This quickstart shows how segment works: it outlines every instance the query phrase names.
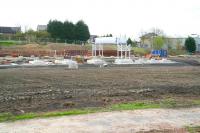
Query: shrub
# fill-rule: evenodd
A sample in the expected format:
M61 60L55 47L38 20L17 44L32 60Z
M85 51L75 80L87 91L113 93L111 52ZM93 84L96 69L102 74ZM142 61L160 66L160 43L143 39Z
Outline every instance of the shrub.
M186 50L190 53L194 53L196 50L196 43L194 39L195 38L189 37L185 40L185 46Z
M142 48L137 47L133 47L132 49L135 56L136 55L143 56L150 53L150 50Z

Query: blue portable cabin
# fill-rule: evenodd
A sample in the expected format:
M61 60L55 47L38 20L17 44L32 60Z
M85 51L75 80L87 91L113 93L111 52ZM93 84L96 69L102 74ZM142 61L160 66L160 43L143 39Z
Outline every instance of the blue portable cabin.
M162 49L160 50L152 50L151 53L153 56L166 57L168 56L168 54L167 50Z

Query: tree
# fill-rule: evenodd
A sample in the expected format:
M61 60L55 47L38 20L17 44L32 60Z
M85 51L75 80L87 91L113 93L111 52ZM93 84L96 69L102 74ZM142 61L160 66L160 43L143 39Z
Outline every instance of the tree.
M188 52L193 53L196 51L196 43L194 39L195 38L189 37L185 40L185 47Z
M128 38L127 43L128 44L132 44L132 42L131 38Z
M132 46L132 47L136 47L137 46L137 42L136 41L132 41L131 38L128 38L127 43L128 44Z
M164 44L164 40L162 36L157 36L153 38L153 48L157 50L158 50L162 48Z
M75 26L72 22L66 21L65 20L63 27L64 25L64 36L65 38L70 40L71 41L76 39L75 34Z
M104 37L112 37L112 34L106 34L108 35L104 35Z
M135 47L137 46L137 42L134 40L133 42L132 40L132 45L130 46Z
M164 35L164 31L158 28L152 28L151 31L151 33L153 33L157 35L158 36L163 36Z
M128 38L127 43L128 44L132 45L133 41L132 42L131 38Z
M21 32L17 32L15 35L15 37L20 38L20 37L24 37L24 34Z
M64 37L63 23L59 21L55 20L52 21L50 20L47 26L47 32L49 32L51 36L51 37L57 39L55 38L63 39Z
M89 39L90 35L89 29L87 25L81 20L77 22L75 26L75 34L76 40L83 41L87 41Z
M28 42L28 43L33 42L37 41L36 40L36 32L34 30L30 29L24 33L25 35L25 37Z
M39 38L44 38L42 39L50 37L50 34L46 31L37 31L36 33L36 37Z
M61 39L63 41L64 39L71 43L72 42L77 40L82 41L87 41L89 39L90 35L88 26L81 20L82 21L79 21L75 24L73 24L73 23L69 21L65 21L64 23L60 21L54 20L50 20L47 26L47 32L50 33L51 37L55 39Z

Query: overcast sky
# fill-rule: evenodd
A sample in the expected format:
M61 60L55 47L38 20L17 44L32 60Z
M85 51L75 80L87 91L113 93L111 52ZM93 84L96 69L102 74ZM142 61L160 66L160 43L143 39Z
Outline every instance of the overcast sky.
M147 31L154 27L162 29L167 35L172 36L186 36L190 34L195 33L200 34L200 0L0 0L0 11L1 15L0 20L0 26L22 26L23 29L26 26L35 30L38 24L47 24L50 19L55 19L63 21L65 20L69 20L75 23L76 22L81 19L85 21L86 24L88 24L91 34L100 35L111 33L117 36L122 35L126 35L135 38L139 36L142 31Z

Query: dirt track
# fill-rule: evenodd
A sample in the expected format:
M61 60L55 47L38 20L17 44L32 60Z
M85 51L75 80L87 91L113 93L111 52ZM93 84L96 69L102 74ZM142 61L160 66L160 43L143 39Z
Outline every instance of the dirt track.
M53 133L57 132L62 133L117 133L160 133L187 133L185 126L191 126L191 124L194 126L200 124L200 108L191 108L189 109L149 109L145 110L125 111L121 111L98 113L93 114L72 116L68 116L53 118L27 120L21 121L4 123L0 123L0 133Z
M0 112L7 112L7 111L15 113L28 112L50 111L64 109L88 107L95 107L104 106L113 103L140 100L158 100L167 97L176 97L185 99L198 98L200 97L200 71L199 67L187 66L182 67L180 66L170 66L166 67L162 66L158 67L128 67L98 68L87 68L76 70L69 70L63 67L59 68L26 68L0 69Z

